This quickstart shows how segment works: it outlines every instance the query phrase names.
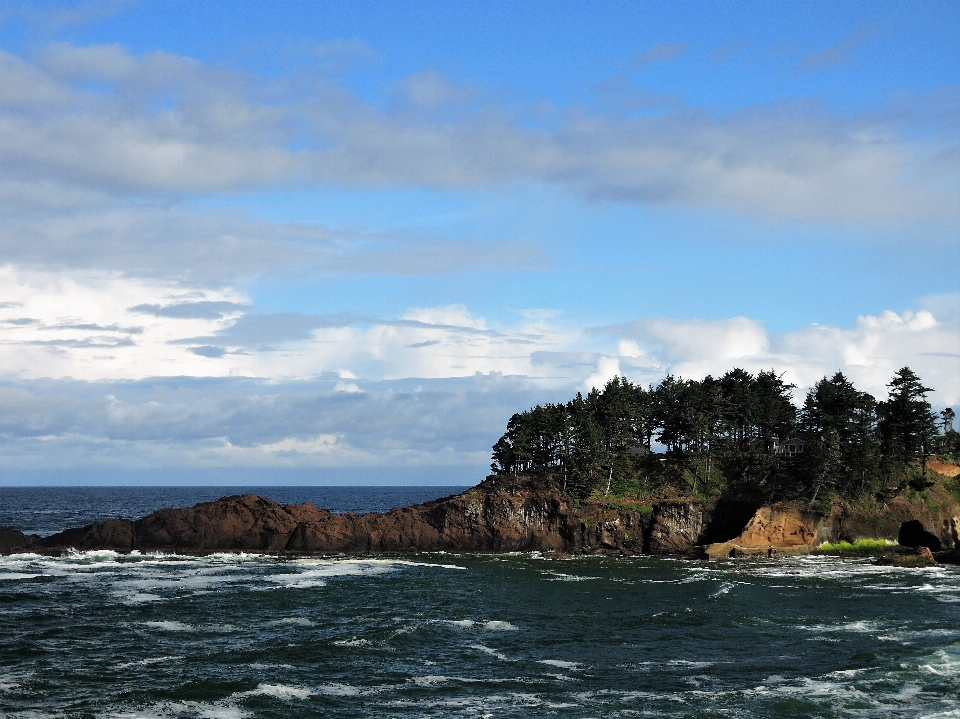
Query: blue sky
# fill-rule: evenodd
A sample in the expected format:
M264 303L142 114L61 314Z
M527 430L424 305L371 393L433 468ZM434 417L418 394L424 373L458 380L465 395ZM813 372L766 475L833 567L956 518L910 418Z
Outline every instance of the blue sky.
M391 470L459 484L482 478L490 448L510 414L532 403L563 398L621 373L644 384L672 373L693 377L737 367L778 369L802 391L823 374L841 369L878 397L894 369L909 363L934 388L937 407L960 402L960 7L951 2L523 3L465 2L349 3L85 2L0 5L0 469L11 482L40 477L72 482L109 475L152 482L164 472L279 472L291 482L350 476L386 483Z

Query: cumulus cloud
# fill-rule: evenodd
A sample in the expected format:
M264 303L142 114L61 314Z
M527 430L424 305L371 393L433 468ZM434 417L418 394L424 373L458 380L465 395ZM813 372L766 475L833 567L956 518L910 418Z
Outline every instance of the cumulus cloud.
M850 328L814 325L783 333L768 333L760 322L742 316L717 321L652 318L592 330L566 326L562 315L544 311L520 312L513 323L492 322L459 305L413 308L386 318L339 315L256 315L243 294L230 288L166 283L107 274L28 273L0 267L0 456L4 467L38 467L88 463L122 466L395 466L483 465L508 416L535 403L562 400L621 374L641 384L654 383L669 373L695 379L739 366L752 371L774 369L799 386L798 396L821 377L840 369L860 387L882 398L894 370L908 364L936 391L931 400L940 407L960 402L960 295L933 296L918 310L860 316Z
M946 406L960 402L960 314L944 314L940 320L929 310L890 312L858 317L852 329L815 324L789 332L770 335L759 322L741 317L718 321L654 319L599 329L601 333L631 339L643 350L641 371L649 372L648 360L662 373L667 372L693 378L719 374L735 366L755 371L772 368L784 373L787 380L797 385L800 394L824 376L840 369L861 388L881 398L886 395L886 384L898 368L910 365L936 392L932 400ZM629 375L632 347L631 351L620 359ZM956 303L960 295L948 296ZM945 297L939 302L946 305L950 300Z
M519 313L513 322L491 322L462 305L411 308L394 316L257 312L242 292L228 287L132 278L115 274L26 272L0 266L0 357L5 375L23 378L72 378L93 381L139 380L151 376L252 377L284 382L335 373L343 391L362 389L362 381L453 378L493 372L523 377L549 387L598 387L619 372L643 383L654 382L669 372L694 378L740 366L753 370L776 367L802 388L840 368L869 391L882 394L885 383L897 368L909 364L937 389L945 404L960 402L960 295L931 296L915 311L862 316L849 328L815 325L771 335L759 321L744 316L718 320L654 318L594 329L570 326L562 316L541 310Z
M30 272L3 265L0 270L0 325L4 330L0 344L0 358L4 374L23 378L66 377L96 381L178 375L209 377L247 376L277 379L310 378L327 371L346 370L371 379L456 377L494 371L512 375L535 375L552 370L535 366L530 357L534 350L555 350L569 342L570 331L534 319L503 327L493 327L461 305L411 309L397 316L381 318L350 315L313 315L300 313L254 314L246 297L236 289L128 277L119 274Z

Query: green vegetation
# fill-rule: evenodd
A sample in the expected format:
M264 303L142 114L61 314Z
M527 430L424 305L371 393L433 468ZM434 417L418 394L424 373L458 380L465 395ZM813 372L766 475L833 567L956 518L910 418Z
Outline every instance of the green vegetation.
M813 553L864 556L870 556L887 553L898 546L896 543L883 539L860 539L853 543L842 541L834 543L824 542Z
M523 484L559 491L578 501L590 501L609 506L640 506L666 500L740 498L764 502L795 501L826 512L838 498L850 502L882 503L905 492L923 493L930 483L925 460L936 453L948 460L957 451L952 409L936 417L925 397L930 390L905 366L890 380L888 397L882 402L857 388L841 373L821 379L807 394L801 408L794 407L791 386L772 370L754 374L735 368L717 379L709 376L699 381L668 376L658 385L645 388L620 377L565 403L540 405L510 417L505 433L493 447L492 482L515 486Z

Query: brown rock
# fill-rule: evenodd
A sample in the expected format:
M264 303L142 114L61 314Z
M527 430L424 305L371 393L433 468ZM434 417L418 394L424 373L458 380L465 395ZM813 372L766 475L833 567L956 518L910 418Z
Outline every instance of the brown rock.
M18 550L22 551L28 549L40 538L35 535L27 535L20 531L9 528L0 528L0 554L5 554L14 552Z
M724 559L737 556L771 556L809 552L818 545L818 526L822 517L795 508L768 506L759 508L738 537L729 541L712 544L705 548L706 555L711 559Z
M879 558L875 563L876 565L893 566L911 568L918 568L938 566L938 563L930 549L923 546L917 547L903 548L893 554Z

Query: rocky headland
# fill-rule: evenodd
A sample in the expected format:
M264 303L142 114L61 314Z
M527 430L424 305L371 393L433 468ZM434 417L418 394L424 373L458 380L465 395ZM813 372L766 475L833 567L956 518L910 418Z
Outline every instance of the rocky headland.
M0 528L0 552L58 554L72 550L103 550L205 554L217 552L259 552L286 556L397 553L420 551L481 552L537 551L575 554L671 554L716 559L744 556L773 556L811 552L824 542L855 542L860 538L885 539L907 546L925 547L942 561L956 559L960 550L960 504L952 494L936 487L919 500L900 496L881 506L835 505L829 514L817 514L800 505L781 504L758 506L746 501L671 501L648 505L597 501L574 503L562 495L529 488L504 488L495 482L485 482L461 494L380 514L335 514L308 504L280 504L256 495L233 496L187 508L162 509L138 520L115 519L42 537ZM930 469L947 477L960 467L946 465Z

